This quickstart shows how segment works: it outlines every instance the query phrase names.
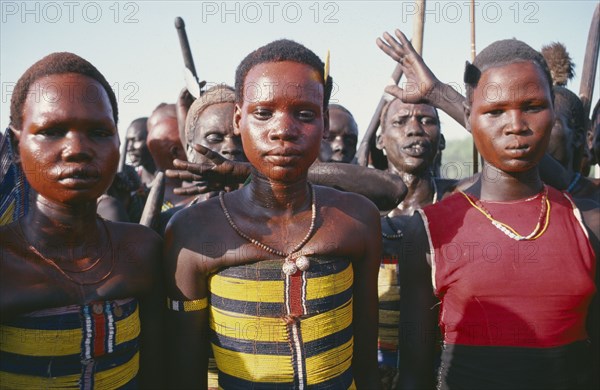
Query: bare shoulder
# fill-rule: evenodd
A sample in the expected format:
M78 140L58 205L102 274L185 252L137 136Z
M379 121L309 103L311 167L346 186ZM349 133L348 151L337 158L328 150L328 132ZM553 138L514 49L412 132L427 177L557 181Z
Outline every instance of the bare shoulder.
M188 269L191 273L207 274L219 267L226 250L227 243L231 241L229 234L231 230L228 226L219 202L219 198L212 198L198 204L185 208L174 215L169 222L165 231L164 256L167 273L174 273L178 270Z
M361 264L366 260L365 264L372 263L378 266L381 254L381 228L379 211L371 201L361 195L353 193L339 191L331 188L315 186L318 207L322 212L323 223L320 230L323 234L317 234L317 238L326 244L326 248L335 248L332 254L351 257Z
M218 198L212 198L185 208L179 211L170 219L165 231L165 242L171 242L175 239L179 242L185 242L191 239L197 240L214 235L214 228L215 222L223 219L223 213Z
M128 269L133 268L136 272L147 271L149 274L157 271L162 256L162 240L160 236L150 228L134 223L117 222L105 221L109 229L115 250L122 265L126 265Z
M379 213L378 209L374 203L364 196L356 193L340 191L329 187L319 186L315 186L315 191L317 195L318 199L317 201L319 205L337 209L345 214L361 220L366 218L369 219L375 218L379 221Z

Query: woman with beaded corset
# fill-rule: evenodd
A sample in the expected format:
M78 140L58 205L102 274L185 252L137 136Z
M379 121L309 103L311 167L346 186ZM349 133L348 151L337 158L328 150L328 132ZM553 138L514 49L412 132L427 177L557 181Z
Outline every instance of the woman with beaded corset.
M473 185L421 210L408 222L403 239L403 261L400 265L401 304L400 337L400 388L433 387L430 372L438 313L436 297L440 300L439 317L443 346L438 382L440 389L521 388L559 389L591 388L592 367L597 367L598 315L597 294L598 208L584 201L573 200L569 194L549 187L541 181L538 166L546 150L555 118L550 73L542 55L521 41L513 39L494 42L478 54L472 65L467 63L465 74L467 97L464 104L464 120L484 161L482 173ZM387 33L377 44L417 80L425 80L422 90L434 91L426 97L435 105L457 116L457 93L435 79L402 33L396 30L396 38ZM423 96L412 96L393 86L388 92L410 99L423 100Z
M96 214L96 200L110 185L115 175L119 158L119 142L117 128L118 113L115 95L103 75L89 62L74 54L64 52L50 54L34 64L19 79L12 94L10 129L14 135L17 160L36 194L27 215L10 224L0 227L0 263L2 271L0 275L0 387L5 388L145 388L162 387L161 350L161 278L159 271L161 239L153 232L143 226L105 221Z
M310 184L307 180L308 169L319 154L321 140L326 136L328 123L327 107L332 84L327 67L313 52L293 41L279 40L257 49L242 61L236 72L236 103L233 128L241 134L245 154L252 165L250 183L243 188L186 208L173 217L165 233L169 322L172 326L170 379L177 387L206 387L207 343L211 343L219 371L219 386L226 389L267 388L379 388L376 351L377 333L377 276L381 243L378 212L374 205L360 196ZM202 220L211 220L211 226L200 224Z

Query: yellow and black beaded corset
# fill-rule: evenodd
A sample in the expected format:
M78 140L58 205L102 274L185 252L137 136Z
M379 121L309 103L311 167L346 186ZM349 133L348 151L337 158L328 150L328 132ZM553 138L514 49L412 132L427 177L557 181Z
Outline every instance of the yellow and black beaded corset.
M0 325L0 388L23 389L48 388L110 389L119 388L135 388L139 365L138 340L140 326L137 300L132 299L113 301L102 301L81 306L76 305L37 311Z
M219 387L226 389L277 388L349 389L354 387L351 364L353 353L352 303L353 273L351 262L343 259L311 257L308 271L299 271L289 277L282 272L283 260L268 260L223 269L209 279L211 341L219 372Z

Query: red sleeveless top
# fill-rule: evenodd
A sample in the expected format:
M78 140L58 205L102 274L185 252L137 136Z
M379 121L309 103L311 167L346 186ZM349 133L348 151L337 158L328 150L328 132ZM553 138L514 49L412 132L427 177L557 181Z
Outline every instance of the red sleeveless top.
M432 263L432 280L435 294L441 299L440 323L445 342L451 344L491 346L551 347L564 345L587 338L585 323L589 305L596 290L594 282L596 259L577 209L568 194L548 187L548 197L550 204L549 227L538 239L527 241L516 241L498 229L460 193L454 194L443 201L420 210L428 234ZM510 202L481 202L493 218L509 225L523 236L534 230L540 216L542 193L532 198Z

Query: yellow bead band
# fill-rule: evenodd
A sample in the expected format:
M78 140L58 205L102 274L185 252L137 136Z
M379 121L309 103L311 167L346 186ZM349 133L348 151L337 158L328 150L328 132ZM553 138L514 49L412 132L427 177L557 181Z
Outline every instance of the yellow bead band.
M184 301L174 300L167 297L167 306L170 310L188 312L195 311L199 311L207 308L208 304L207 298L203 298L195 300Z

